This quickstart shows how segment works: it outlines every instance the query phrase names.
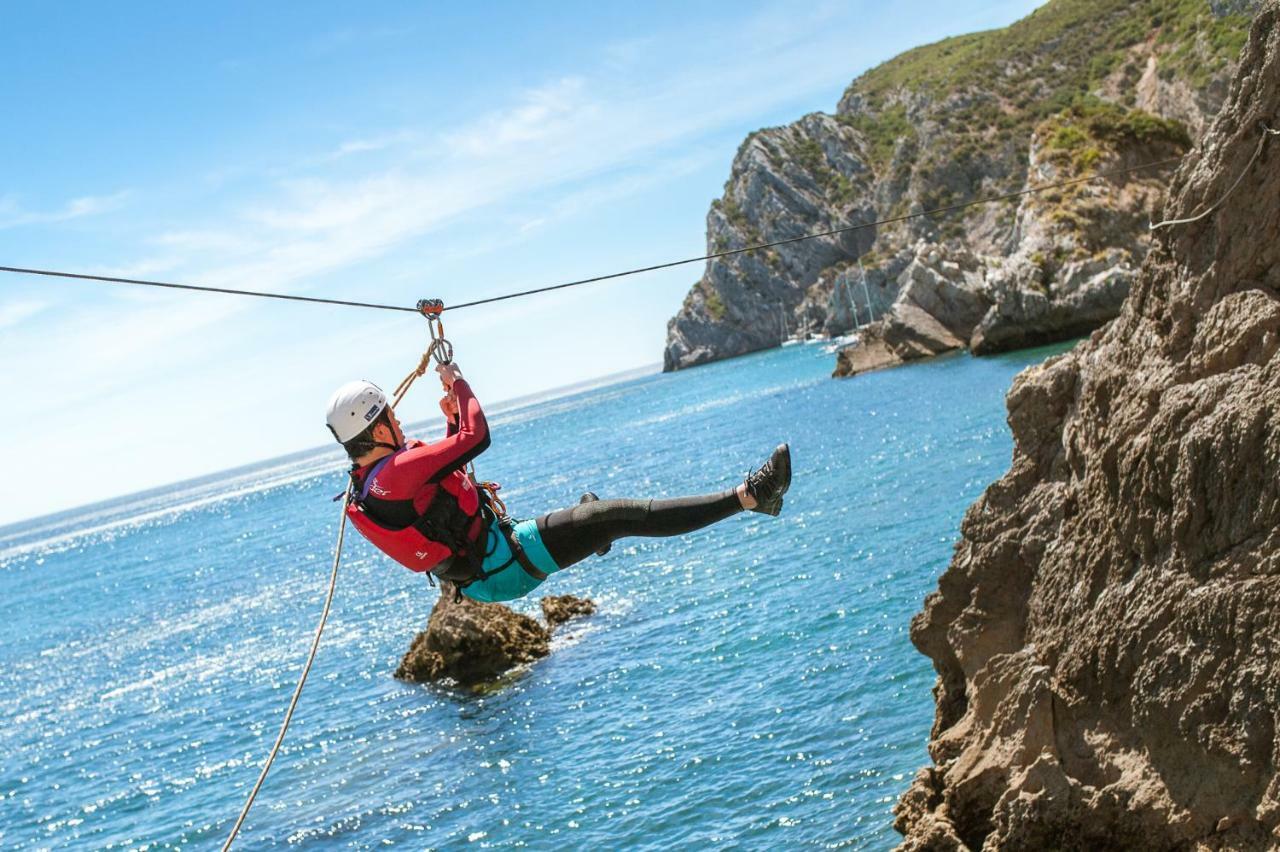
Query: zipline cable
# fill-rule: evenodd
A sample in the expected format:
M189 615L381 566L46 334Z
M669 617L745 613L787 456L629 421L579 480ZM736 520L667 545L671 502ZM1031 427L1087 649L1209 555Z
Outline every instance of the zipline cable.
M339 528L328 590L321 616L308 656L283 719L281 727L273 746L249 795L228 837L222 847L222 852L229 850L258 794L279 751L302 691L315 658L335 594L336 583L343 545L347 516L347 508L351 498L351 491L349 487L342 504L342 514Z
M0 272L85 280L110 283L139 285L175 289L257 297L345 306L417 313L416 308L363 302L301 296L270 292L233 289L97 275L18 267L0 266Z
M914 213L812 233L761 244L609 274L462 303L449 305L449 311L587 284L770 248L782 245L906 221L917 218L958 211L972 207L1011 199L1048 190L1125 174L1131 172L1179 162L1182 158L1176 157L1060 182L1040 184L1018 191Z
M1053 189L1109 178L1179 162L1183 158L1174 157L1068 180L1034 185L1018 191L879 220L851 225L750 246L587 278L451 305L444 309L450 311L599 282L766 249L778 246L963 210L968 208L1012 199ZM418 313L420 309L413 307L292 295L270 292L223 288L21 267L0 266L0 272L207 292L383 310Z

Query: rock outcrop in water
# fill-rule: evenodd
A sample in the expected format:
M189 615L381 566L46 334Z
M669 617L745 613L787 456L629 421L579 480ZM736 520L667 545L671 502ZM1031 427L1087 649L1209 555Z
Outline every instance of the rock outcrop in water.
M592 614L596 607L592 601L568 595L544 597L541 603L547 626L528 616L518 613L503 605L478 602L464 596L456 599L452 584L442 583L440 596L430 615L427 628L416 636L395 673L396 678L417 682L433 682L449 678L464 686L491 682L515 667L530 663L549 654L551 630L573 617Z
M596 606L594 602L588 599L584 599L571 595L547 596L541 599L540 605L544 618L551 630L576 617L590 615L595 612Z
M920 771L895 808L905 850L1280 849L1280 138L1272 138L1258 155L1262 124L1280 122L1280 0L1268 0L1255 21L1225 106L1175 177L1164 218L1192 217L1239 185L1218 210L1200 221L1160 231L1118 319L1078 348L1019 375L1007 399L1015 447L1011 469L967 511L954 559L912 624L911 639L937 668L936 716L929 747L934 764Z
M1053 0L1007 29L962 36L912 50L855 79L832 115L813 113L790 125L754 132L739 149L722 197L713 203L707 219L707 250L717 252L962 203L1043 183L1175 157L1184 151L1221 104L1256 0L1133 3L1120 0ZM1033 197L725 257L712 261L669 325L664 369L675 370L778 345L789 334L818 331L836 335L873 320L890 319L863 336L869 351L845 356L842 369L891 363L958 346L991 352L1077 336L1115 316L1148 247L1147 225L1172 170L1171 165ZM921 304L933 300L929 287L968 291L963 314L933 314ZM922 279L909 267L932 254L970 259L973 267L957 277L943 264Z

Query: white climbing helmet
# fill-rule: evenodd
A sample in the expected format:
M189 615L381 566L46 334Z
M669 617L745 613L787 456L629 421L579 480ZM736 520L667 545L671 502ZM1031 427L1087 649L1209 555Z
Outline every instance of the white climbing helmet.
M366 380L347 382L335 392L328 403L326 418L328 427L340 443L345 443L361 434L388 405L386 395L379 387Z

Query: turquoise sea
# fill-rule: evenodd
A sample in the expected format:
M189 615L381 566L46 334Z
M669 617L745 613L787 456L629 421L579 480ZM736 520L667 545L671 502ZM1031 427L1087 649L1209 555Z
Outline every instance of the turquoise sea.
M782 518L744 515L682 539L621 541L611 552L553 577L542 590L593 597L600 612L565 629L551 654L498 692L481 695L396 682L391 673L429 613L437 591L350 535L331 621L285 746L240 836L239 848L448 848L621 849L838 847L881 850L895 844L890 807L927 757L924 747L933 715L931 666L908 643L908 623L950 558L963 510L1008 465L1011 448L1002 399L1015 373L1062 347L984 359L957 356L842 381L828 379L833 357L816 346L794 346L672 375L651 375L492 412L493 446L477 464L482 476L499 480L514 514L527 517L572 503L588 488L605 497L672 495L728 487L782 439L792 443L796 477ZM345 468L336 451L325 449L0 530L0 846L7 848L214 848L224 839L273 739L308 648L326 587Z

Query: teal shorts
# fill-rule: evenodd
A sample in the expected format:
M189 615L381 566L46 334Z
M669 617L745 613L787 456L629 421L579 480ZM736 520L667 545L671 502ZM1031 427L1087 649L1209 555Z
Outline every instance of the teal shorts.
M525 596L541 584L542 580L532 576L513 558L509 544L498 528L497 524L490 524L486 549L489 554L482 563L484 572L497 571L484 579L472 582L461 590L464 595L480 602L494 602L509 601ZM531 563L545 574L549 575L560 570L543 544L535 519L516 522L512 531Z

